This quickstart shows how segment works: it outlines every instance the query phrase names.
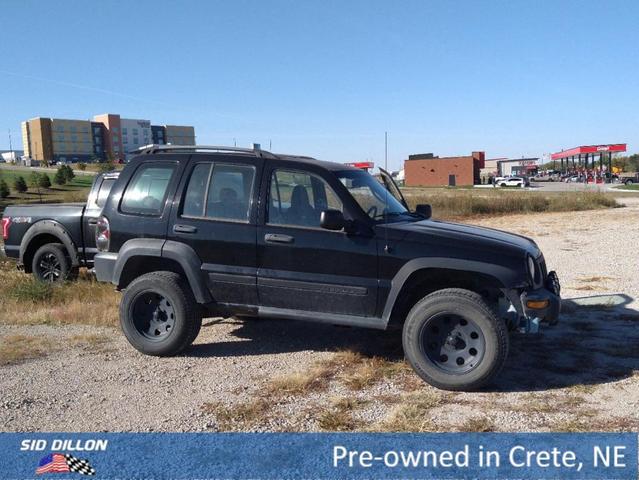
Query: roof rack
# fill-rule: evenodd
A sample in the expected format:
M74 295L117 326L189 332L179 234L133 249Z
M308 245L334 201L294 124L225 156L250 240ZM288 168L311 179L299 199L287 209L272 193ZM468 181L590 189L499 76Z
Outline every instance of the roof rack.
M136 153L143 155L163 152L180 151L227 152L252 154L258 157L276 158L276 156L270 152L261 149L259 144L254 144L253 148L247 148L223 146L201 145L167 145L151 144L139 148Z

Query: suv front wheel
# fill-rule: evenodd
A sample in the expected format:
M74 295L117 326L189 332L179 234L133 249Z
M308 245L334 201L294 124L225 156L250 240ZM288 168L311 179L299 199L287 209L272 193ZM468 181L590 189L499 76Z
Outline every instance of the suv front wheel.
M479 294L468 290L450 288L431 293L415 304L409 313L403 328L403 347L407 359L417 374L426 382L440 389L453 390L475 390L488 383L499 373L507 357L509 345L509 339L506 327L485 302Z
M170 356L178 354L192 343L200 331L202 320L202 314L189 287L181 276L173 272L159 271L142 275L129 284L125 291L120 304L120 320L122 329L129 343L142 353L158 356Z

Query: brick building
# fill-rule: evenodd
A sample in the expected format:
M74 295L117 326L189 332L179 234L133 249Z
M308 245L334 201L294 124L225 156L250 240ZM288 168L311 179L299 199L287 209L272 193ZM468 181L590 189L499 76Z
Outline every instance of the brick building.
M406 186L468 186L480 183L480 170L484 168L485 156L484 152L477 151L468 156L440 157L435 156L431 153L425 154L410 155L404 164Z

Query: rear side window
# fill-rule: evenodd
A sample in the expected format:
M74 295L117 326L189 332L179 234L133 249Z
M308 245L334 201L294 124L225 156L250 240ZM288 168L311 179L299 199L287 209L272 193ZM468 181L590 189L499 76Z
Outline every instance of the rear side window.
M112 187L115 182L115 179L104 179L98 191L96 202L97 206L102 207L105 205L107 199L109 194Z
M242 222L249 222L251 198L255 176L255 167L247 165L208 164L199 164L194 167L187 187L182 215L189 217L201 217Z
M140 166L127 187L122 199L121 211L125 213L145 215L160 215L166 199L168 185L176 169L176 165L170 164L159 165L150 163Z

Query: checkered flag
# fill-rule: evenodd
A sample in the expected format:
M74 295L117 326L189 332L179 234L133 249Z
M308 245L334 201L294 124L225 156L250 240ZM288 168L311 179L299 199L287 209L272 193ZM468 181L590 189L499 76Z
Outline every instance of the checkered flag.
M87 460L79 459L69 454L65 454L64 456L70 471L72 472L79 473L85 475L95 475L95 470L90 464Z

